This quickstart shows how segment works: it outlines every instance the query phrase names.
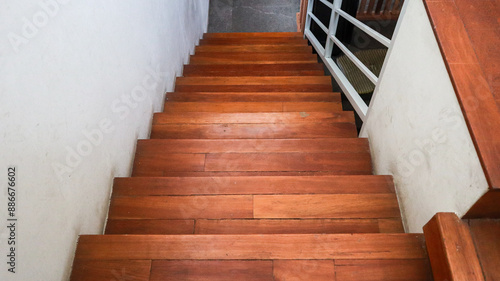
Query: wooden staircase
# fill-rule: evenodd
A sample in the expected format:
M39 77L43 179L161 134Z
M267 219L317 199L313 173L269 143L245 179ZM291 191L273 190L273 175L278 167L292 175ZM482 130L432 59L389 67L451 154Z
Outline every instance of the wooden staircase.
M182 77L177 79L175 92L168 93L164 112L155 114L150 139L138 142L132 177L115 179L105 234L80 236L74 261L71 280L349 280L432 280L423 234L404 234L391 176L373 176L368 141L357 137L353 113L342 111L339 93L331 93L331 78L325 75L307 43L298 33L230 33L226 34L206 34Z

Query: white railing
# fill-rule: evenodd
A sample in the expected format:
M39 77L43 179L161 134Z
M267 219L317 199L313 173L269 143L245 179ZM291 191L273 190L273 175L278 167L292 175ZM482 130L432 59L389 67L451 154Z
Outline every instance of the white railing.
M357 19L396 19L399 15L401 11L404 0L360 0L357 15Z
M333 4L325 0L309 0L308 5L307 15L304 35L307 37L337 82L363 122L365 121L368 109L368 106L361 97L332 58L332 51L335 45L345 54L374 85L378 85L378 77L359 60L335 35L340 17L348 21L371 37L379 42L388 49L392 41L386 37L371 28L354 17L350 15L341 9L342 4L342 0L334 0ZM326 6L332 10L329 26L325 26L313 13L313 6L316 1L322 2ZM322 45L311 31L311 24L313 20L326 34L327 38L325 46ZM361 3L367 3L367 1L361 1ZM389 2L392 0L384 0Z

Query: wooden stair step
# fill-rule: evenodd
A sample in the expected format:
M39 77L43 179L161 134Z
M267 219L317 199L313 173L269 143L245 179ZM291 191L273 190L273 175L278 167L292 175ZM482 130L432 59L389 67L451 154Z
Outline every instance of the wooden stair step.
M227 153L236 152L240 153L251 152L300 152L304 153L309 152L334 152L369 153L369 145L367 139L359 138L326 138L322 139L147 139L138 141L136 151L136 158L155 157L163 154L174 153Z
M485 280L489 281L492 280L500 280L500 267L497 265L500 264L500 240L498 239L500 236L500 219L473 219L468 221L470 230L482 269L484 274Z
M340 123L326 123L322 124L316 123L261 124L171 124L153 125L151 135L151 139L273 139L314 138L355 138L357 135L354 124L350 123Z
M394 193L394 188L392 177L388 176L360 175L345 175L343 176L290 176L268 177L264 176L244 177L212 177L208 178L188 177L139 177L115 178L112 197L130 196L158 196L179 195L183 196L198 195L218 195L283 194L365 194Z
M227 33L205 33L203 38L245 38L266 37L292 37L303 38L303 34L299 32L229 32Z
M76 262L90 260L180 260L184 259L197 260L229 260L240 259L251 260L300 259L338 259L342 260L379 259L425 259L427 255L425 250L423 234L316 234L312 235L304 234L271 234L269 235L82 235L79 239L75 257Z
M210 45L246 45L244 44L253 45L278 45L301 44L307 46L307 40L300 37L245 37L241 38L236 37L232 38L205 38L199 41L199 46Z
M283 63L263 64L251 64L247 62L246 64L210 64L184 65L183 77L188 77L227 76L320 76L324 75L323 66L317 63L308 63L304 62L298 63Z
M177 220L155 219L108 219L106 226L106 234L303 234L366 233L404 233L401 220L402 219L397 218L393 219L199 219Z
M174 112L208 112L231 113L269 112L303 112L302 116L310 113L307 112L329 112L342 111L342 104L339 102L174 102L169 101L165 102L164 111L169 113Z
M176 91L181 92L251 92L317 92L332 91L331 77L327 76L303 76L299 77L295 76L240 76L238 77L179 77L176 81Z
M145 171L141 171L141 175L134 175L132 176L151 177L219 177L251 177L260 176L267 177L290 176L327 176L350 175L367 175L367 171L345 171L337 170L335 171L150 171L152 172Z
M190 65L206 65L221 64L225 65L228 64L238 64L236 65L245 64L272 64L279 63L284 64L291 63L289 64L310 63L317 63L317 57L310 53L259 53L255 52L251 53L217 52L219 53L199 53L190 57Z
M197 46L195 50L195 54L209 52L213 53L214 52L268 52L273 53L277 52L288 53L313 53L312 46L303 45L302 42L297 44L277 45L214 45L209 45Z
M208 112L185 112L175 111L166 113L156 113L153 117L153 125L166 124L215 124L219 123L230 124L275 124L298 123L321 123L326 122L330 123L337 122L341 122L354 123L354 112L344 112L340 111L336 112L294 112L252 113L230 113Z
M314 219L324 218L335 219L361 219L398 218L400 214L395 194L338 194L276 195L207 195L185 196L150 196L116 197L112 198L108 215L108 219L255 219L301 219L305 218Z
M185 93L181 92L174 92L170 93L167 93L166 97L169 102L336 102L341 103L341 98L339 93L327 92L253 92L255 93L247 92L189 92Z

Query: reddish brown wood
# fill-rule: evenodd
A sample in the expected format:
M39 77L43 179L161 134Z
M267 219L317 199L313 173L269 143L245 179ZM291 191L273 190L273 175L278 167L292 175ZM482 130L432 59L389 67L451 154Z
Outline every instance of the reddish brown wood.
M148 219L126 220L122 220L108 219L106 226L105 234L194 234L194 220L152 220Z
M312 53L312 47L298 43L300 44L278 45L211 45L197 46L195 50L195 54L209 52L268 52L273 53L277 52L300 53Z
M287 64L312 63L317 63L317 57L311 53L257 53L259 52L250 53L220 52L214 53L201 53L191 56L190 61L190 65L210 65L219 64L223 65L230 64L250 64L248 63L257 64L276 64L274 63Z
M243 85L247 86L254 85L305 85L310 84L331 85L331 78L328 76L317 76L295 77L294 76L288 77L265 77L259 76L257 77L181 77L177 78L176 83L177 86L184 85Z
M320 92L331 91L332 89L331 85L321 84L303 84L299 85L283 84L269 85L261 84L259 85L179 85L175 87L176 91L183 92L289 92L293 91L298 92Z
M315 234L311 235L297 234L276 234L264 235L122 235L80 235L75 258L77 261L86 260L128 260L132 259L175 260L189 259L196 260L230 260L239 259L250 260L273 259L424 259L427 255L424 246L423 235L415 234Z
M246 37L238 38L206 38L199 41L200 46L209 45L240 45L244 44L255 45L279 45L298 44L307 45L307 40L300 37Z
M480 281L484 280L481 268L474 245L469 229L454 213L437 213L424 227L425 238L435 280L447 280L451 281L468 280L472 281L476 280Z
M306 116L310 112L330 112L341 111L341 104L337 102L165 102L164 113L185 112L208 112L231 113L280 112L305 112L301 114Z
M370 154L364 153L225 153L223 154L208 154L206 158L205 167L205 171L359 171L368 174L372 173L371 161Z
M242 281L273 281L273 261L201 261L181 260L179 261L153 261L151 272L151 281L204 281L231 281L235 280Z
M189 65L184 66L183 77L197 77L220 76L319 76L324 75L323 65L316 63L293 63L290 62L286 63L260 64L229 64Z
M313 138L351 138L356 137L355 125L351 123L326 123L322 124L316 123L311 124L305 123L292 123L290 124L191 124L175 124L153 125L151 135L151 139L274 139Z
M369 147L367 139L355 138L324 138L322 139L227 139L157 139L139 140L137 144L136 153L136 161L140 158L149 157L153 158L162 154L175 153L222 153L239 152L239 153L248 152L338 152L369 153Z
M302 38L302 34L298 32L229 32L227 33L205 33L203 37L204 38L260 38L258 37L263 38L269 37L274 38L280 37L297 38Z
M335 260L336 276L336 281L410 281L433 281L430 265L427 259L416 259L414 260Z
M341 103L340 93L324 92L313 92L309 93L305 92L256 92L252 93L242 92L223 92L219 93L215 92L190 92L186 93L178 92L167 93L167 100L170 102L336 102Z
M272 171L237 171L239 172L232 171L202 172L172 172L166 171L162 173L155 173L150 176L155 177L240 177L267 176L271 177L284 176L328 176L351 175L365 175L368 173L361 171L297 171L299 172L291 171L278 171L280 172Z
M275 260L273 263L274 266L273 269L275 280L283 281L290 280L304 280L327 281L335 280L335 269L333 260Z
M500 220L484 219L469 220L470 229L483 271L486 281L500 280L500 267L498 266L500 263Z
M137 197L115 197L111 201L108 219L175 219L210 218L220 219L221 218L253 218L252 196L230 196L220 195L218 196L159 196Z
M380 219L379 222L379 232L382 233L405 233L401 218L397 218L395 219Z
M353 112L307 112L289 112L261 113L257 114L253 113L228 113L206 112L182 112L160 113L154 114L153 120L153 124L180 124L184 123L201 124L213 124L217 123L234 124L266 124L289 123L304 123L343 122L349 122L354 123L354 117Z
M257 218L398 218L400 214L396 196L393 194L371 194L367 195L361 194L349 194L327 195L254 195L254 217Z
M378 233L378 220L358 219L303 219L299 220L289 219L256 219L252 220L197 220L195 234L271 234L275 233L284 234L303 234L326 233L332 234L335 233Z
M143 158L137 159L134 163L133 171L133 175L144 175L144 173L152 173L156 171L204 171L205 169L205 154L179 154L171 153L169 154L164 154L154 158Z
M275 177L221 177L199 178L194 177L154 178L116 178L114 182L113 193L113 197L126 196L154 196L177 195L233 195L256 194L349 194L394 193L394 188L391 176L358 176L295 176L289 177L285 176Z
M74 261L73 268L70 279L72 281L100 281L119 280L150 281L151 260L121 260L117 261L97 260L82 260L80 261Z
M500 218L500 189L490 189L487 193L482 196L471 208L463 218L469 219L476 218Z

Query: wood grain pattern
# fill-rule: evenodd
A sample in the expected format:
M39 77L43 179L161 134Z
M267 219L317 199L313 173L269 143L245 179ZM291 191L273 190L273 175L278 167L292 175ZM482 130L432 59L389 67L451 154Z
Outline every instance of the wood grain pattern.
M500 280L500 267L498 266L500 263L500 220L484 219L469 220L470 230L482 268L484 275L486 281Z
M303 234L326 233L330 234L337 233L378 233L378 220L358 219L303 219L299 220L289 219L263 219L241 220L229 220L197 220L195 234L271 234L275 233L284 234Z
M400 216L397 200L395 194L340 194L332 195L327 194L323 195L254 195L254 217L257 218L396 218Z
M469 229L454 213L437 213L424 227L427 248L429 255L435 280L468 280L472 281L476 280L480 281L484 280L483 274Z
M309 152L338 152L369 153L369 145L367 139L357 138L324 138L320 139L155 139L139 140L137 144L136 153L136 159L146 157L155 157L162 154L175 153L225 153L236 152L240 153L249 152L300 152L304 153Z
M260 53L258 52L250 53L218 52L216 53L199 53L190 57L190 65L207 65L220 64L224 65L229 64L250 64L248 63L257 64L273 64L277 63L286 64L313 63L317 63L317 57L311 53Z
M352 138L357 136L355 129L355 125L351 123L316 123L312 124L302 123L288 124L173 124L153 125L151 135L151 139L283 139L306 138Z
M322 85L327 85L331 86L331 77L322 75L324 76L314 76L296 77L292 76L288 77L284 76L276 77L263 77L259 76L253 77L178 77L176 80L176 86L187 85L202 85L206 86L211 85L237 85L241 86L272 85L313 85L317 84Z
M379 225L379 232L382 233L405 233L405 232L401 218L396 218L394 219L381 219L378 221Z
M348 176L290 176L268 177L264 176L240 177L211 177L207 178L187 177L176 177L170 178L166 177L148 178L134 177L136 178L115 178L113 189L113 197L128 196L155 196L178 195L237 195L260 194L363 194L394 193L394 188L391 176L374 176L370 175L364 176L350 175Z
M340 93L324 92L257 92L252 93L248 92L223 92L219 93L215 92L189 92L187 93L177 92L167 93L167 100L170 102L341 102Z
M235 280L248 281L273 281L273 261L198 261L182 260L180 261L153 261L151 272L151 281L231 281Z
M335 268L333 260L275 260L273 263L273 268L274 276L276 281L308 280L321 281L330 281L335 280Z
M262 84L258 85L177 85L175 89L180 92L289 92L293 91L298 92L321 92L332 91L332 86L325 84L302 84L298 85L284 84L279 84L269 85Z
M206 112L231 113L248 113L283 112L306 112L303 114L308 114L307 112L330 112L341 111L341 104L337 102L165 102L164 113Z
M479 218L500 218L500 189L491 189L479 199L468 211L464 218L468 219Z
M108 219L106 226L105 234L194 234L194 220L162 220L154 219L156 220L146 219L128 220L112 219Z
M141 158L134 162L133 170L133 174L136 175L140 174L143 172L154 172L154 170L162 171L166 170L173 171L205 171L205 162L206 158L204 154L188 154L170 153L168 154L163 154L153 159L149 158Z
M205 171L360 171L368 174L372 174L371 159L369 154L361 153L233 153L215 154L207 154L205 165Z
M205 65L201 64L184 66L183 76L187 77L227 76L319 76L324 75L324 70L322 65L317 63L307 63L303 62L297 63L293 63L290 61L286 63L273 62L272 64L251 64L248 62L245 64L213 64Z
M252 38L245 37L241 38L205 38L199 41L199 46L210 45L240 45L244 44L255 45L279 45L298 44L307 45L307 40L300 37L256 37Z
M210 218L214 219L231 218L253 218L253 201L252 196L246 196L242 195L236 196L227 196L221 195L219 196L159 196L137 197L119 197L115 198L111 201L108 218L113 219L175 219Z
M299 52L306 53L312 53L312 47L298 43L299 44L279 45L210 45L198 46L195 50L195 54L207 52L269 52L273 53L278 52L284 52L295 53Z
M151 177L243 177L266 176L272 177L291 176L327 176L350 175L366 175L367 173L363 171L278 171L280 172L272 171L223 171L201 172L185 172L179 171L173 172L165 171L162 173L154 173Z
M403 260L335 260L336 276L336 281L410 281L433 281L430 265L427 259Z
M150 281L151 260L121 260L117 261L107 260L87 260L85 261L75 261L70 279L72 281L100 281L119 280Z
M423 235L415 234L316 234L312 235L302 234L278 234L268 235L129 235L125 236L117 235L84 235L80 236L75 257L77 261L94 259L107 260L136 259L173 260L191 259L195 260L274 259L423 259L427 255L423 246Z

